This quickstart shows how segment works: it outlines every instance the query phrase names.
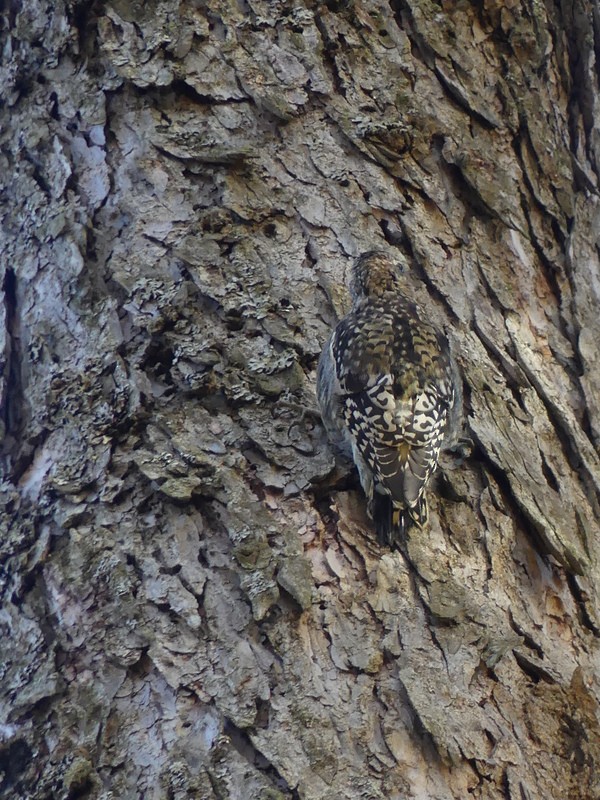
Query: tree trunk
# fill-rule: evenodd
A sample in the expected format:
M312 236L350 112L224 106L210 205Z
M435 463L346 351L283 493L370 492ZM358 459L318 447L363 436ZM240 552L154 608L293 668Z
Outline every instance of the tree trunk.
M524 800L600 798L599 545L600 440L599 99L600 10L593 0L531 1L388 0L270 3L264 0L92 4L59 0L14 1L5 13L1 75L2 247L0 325L0 404L4 434L0 491L1 567L0 796L8 798L392 799L505 798ZM315 367L322 344L348 305L346 284L353 257L372 248L409 253L421 283L414 296L448 333L464 375L466 432L475 444L463 464L448 457L430 501L429 528L410 532L401 553L377 545L355 474L335 461L315 411Z

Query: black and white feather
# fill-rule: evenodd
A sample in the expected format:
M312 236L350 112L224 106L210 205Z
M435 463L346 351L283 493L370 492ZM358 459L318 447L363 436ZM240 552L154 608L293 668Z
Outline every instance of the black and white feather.
M381 544L395 545L412 522L421 528L428 519L426 487L437 465L441 447L456 435L460 414L460 380L446 339L427 319L423 311L402 292L402 276L398 266L382 252L368 252L359 257L354 266L351 287L353 306L351 312L339 323L324 348L319 361L317 380L317 394L323 420L332 444L354 459Z

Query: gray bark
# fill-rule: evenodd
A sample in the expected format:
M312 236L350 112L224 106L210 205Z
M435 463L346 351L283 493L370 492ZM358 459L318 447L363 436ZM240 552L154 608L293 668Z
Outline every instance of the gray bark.
M0 326L0 401L3 442L0 478L0 796L10 798L303 798L503 798L535 800L600 797L599 675L600 277L598 248L600 149L598 69L600 14L594 0L467 3L424 0L270 3L265 0L88 4L29 0L7 8L2 33L1 97L2 243ZM402 553L377 546L356 479L346 465L337 465L315 413L315 368L321 345L348 303L346 281L353 256L372 248L411 253L421 283L414 295L451 339L465 379L465 430L475 444L464 464L447 462L439 492L431 495L429 529L410 533Z

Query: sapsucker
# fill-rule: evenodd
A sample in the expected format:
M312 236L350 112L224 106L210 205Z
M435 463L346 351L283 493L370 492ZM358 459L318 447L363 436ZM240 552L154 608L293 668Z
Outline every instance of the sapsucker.
M393 546L399 543L411 522L422 528L429 517L425 489L437 465L442 444L448 446L457 436L460 423L461 384L446 337L429 322L426 313L401 291L405 280L399 265L382 252L372 251L361 255L354 265L350 289L353 302L352 310L336 327L321 354L317 374L317 394L323 420L331 442L354 460L367 501L367 510L373 520L381 543Z

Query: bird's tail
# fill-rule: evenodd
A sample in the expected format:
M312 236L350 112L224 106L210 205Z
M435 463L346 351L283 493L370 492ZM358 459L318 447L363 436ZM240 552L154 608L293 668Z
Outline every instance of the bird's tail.
M391 496L374 491L371 506L371 513L378 536L379 544L393 548L398 547L404 539L409 528L414 525L420 529L424 527L428 519L428 511L427 500L423 494L413 507L404 507L393 502Z

